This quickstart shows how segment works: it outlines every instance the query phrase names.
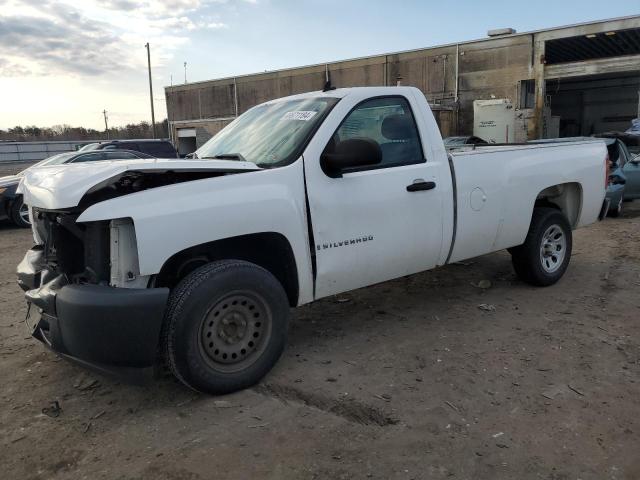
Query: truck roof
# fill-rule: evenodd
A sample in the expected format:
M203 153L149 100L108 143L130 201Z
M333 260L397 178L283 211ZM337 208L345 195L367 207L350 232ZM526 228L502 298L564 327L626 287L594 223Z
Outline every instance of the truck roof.
M358 94L366 94L363 96L372 96L399 95L406 95L412 92L422 92L415 87L401 86L383 86L379 87L356 87L342 88L324 91L316 91L303 93L280 98L270 101L264 103L269 104L295 99L331 97L334 98L343 98L349 95Z

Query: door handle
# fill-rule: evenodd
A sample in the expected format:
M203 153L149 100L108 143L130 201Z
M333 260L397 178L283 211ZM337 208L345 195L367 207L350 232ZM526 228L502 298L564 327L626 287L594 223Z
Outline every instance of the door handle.
M433 189L436 187L436 183L432 181L418 181L407 186L406 189L409 192L424 191Z

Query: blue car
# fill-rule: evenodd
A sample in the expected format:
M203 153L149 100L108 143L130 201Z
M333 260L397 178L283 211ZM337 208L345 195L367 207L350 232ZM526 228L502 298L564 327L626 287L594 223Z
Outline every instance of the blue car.
M601 138L607 142L610 159L615 162L615 167L612 166L611 174L621 177L626 181L623 191L623 202L640 199L640 135L636 135L619 132L608 132L594 136ZM622 204L619 204L621 212ZM612 202L611 206L617 205ZM621 174L618 170L622 170Z
M624 201L626 196L627 180L625 169L626 164L630 161L630 156L624 143L618 139L614 138L604 137L602 140L606 143L609 157L609 176L606 197L610 199L609 216L614 217L618 217L622 214Z

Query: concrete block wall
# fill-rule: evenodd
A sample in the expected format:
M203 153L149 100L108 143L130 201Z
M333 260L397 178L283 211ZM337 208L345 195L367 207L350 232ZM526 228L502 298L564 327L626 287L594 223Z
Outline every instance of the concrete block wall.
M494 96L510 98L516 105L519 81L531 78L531 37L519 36L473 43L447 46L388 55L384 55L287 70L167 87L166 94L169 122L180 122L179 128L190 126L187 122L193 120L205 121L200 125L213 135L227 122L216 119L234 117L236 113L236 88L238 115L261 102L293 94L319 90L324 86L327 67L330 73L332 84L337 87L394 85L398 83L419 88L430 102L453 106L457 90L460 107L456 122L448 124L452 133L471 134L473 121L472 100ZM456 53L458 57L458 88L456 91Z

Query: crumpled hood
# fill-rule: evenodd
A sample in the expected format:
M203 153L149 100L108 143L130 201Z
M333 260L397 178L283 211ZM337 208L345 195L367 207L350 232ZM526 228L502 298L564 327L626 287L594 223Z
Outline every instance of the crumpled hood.
M25 203L30 206L47 209L59 209L76 207L86 192L96 185L128 171L149 172L236 172L261 170L256 165L250 162L245 162L230 160L193 160L137 159L125 161L121 160L92 162L39 167L29 169L25 172L23 181L20 188L23 194Z

